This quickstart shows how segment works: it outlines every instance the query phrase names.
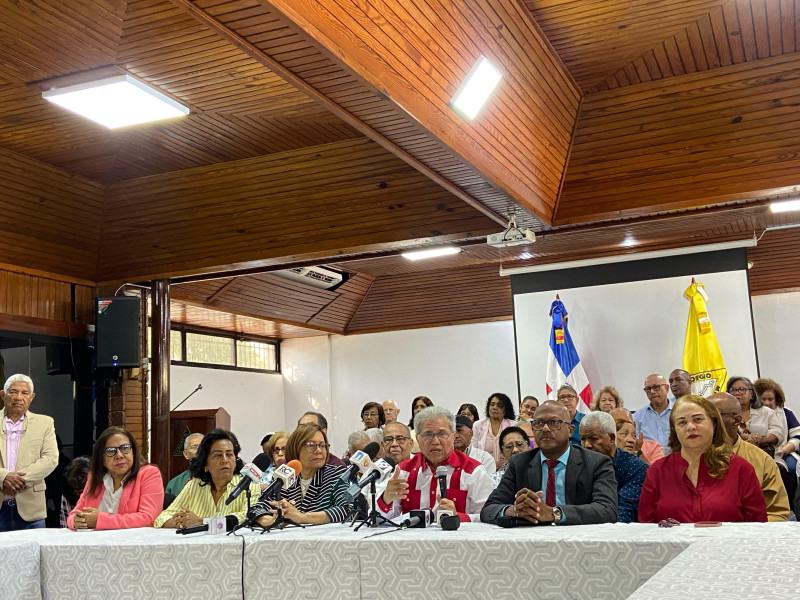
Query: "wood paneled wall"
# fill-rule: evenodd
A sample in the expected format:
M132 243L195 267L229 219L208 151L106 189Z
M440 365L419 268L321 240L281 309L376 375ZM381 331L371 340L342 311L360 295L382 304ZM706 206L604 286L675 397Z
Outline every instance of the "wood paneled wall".
M748 273L751 294L756 295L794 291L800 291L800 228L767 231L758 243L756 247L748 249L748 259L753 263Z
M688 75L588 95L584 100L566 180L556 215L556 224L629 216L796 191L800 164L795 141L800 134L800 96L798 92L800 57L797 53Z
M91 282L95 277L104 186L85 179L71 176L59 169L0 148L0 262L67 276Z
M236 266L256 267L300 256L312 258L315 253L337 254L356 248L368 251L389 247L393 243L416 238L422 240L458 234L462 237L490 233L497 225L374 143L364 139L344 142L134 180L109 186L106 199L105 227L98 271L100 281L120 278L141 279L207 271Z
M347 333L362 333L419 327L449 325L511 318L513 311L509 277L500 277L496 263L472 267L380 277L374 282L347 329Z
M94 287L41 276L31 275L11 269L0 269L0 314L51 320L52 321L72 321L72 287L75 287L75 322L85 324L94 323L93 305Z

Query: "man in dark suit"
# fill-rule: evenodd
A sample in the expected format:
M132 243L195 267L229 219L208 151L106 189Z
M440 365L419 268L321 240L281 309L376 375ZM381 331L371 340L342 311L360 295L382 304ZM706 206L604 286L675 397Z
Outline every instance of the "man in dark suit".
M521 519L534 524L563 524L570 525L617 522L617 485L611 460L607 456L569 444L573 430L568 409L555 402L547 400L536 410L532 424L537 449L511 456L504 478L489 497L480 515L483 522L496 523L498 518L504 517L505 522L518 523Z

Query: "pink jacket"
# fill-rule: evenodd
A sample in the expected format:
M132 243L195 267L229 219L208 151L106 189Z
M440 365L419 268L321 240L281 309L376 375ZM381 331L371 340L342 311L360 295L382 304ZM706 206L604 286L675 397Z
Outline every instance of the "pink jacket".
M164 486L159 469L153 465L144 465L138 471L136 479L123 487L117 514L99 513L96 526L96 530L124 529L153 526L154 520L163 511L164 493ZM75 530L74 521L75 510L86 507L98 508L106 488L102 485L93 497L89 493L91 480L87 480L86 486L74 509L70 513L67 520L68 528Z
M490 420L488 417L477 421L473 425L473 439L471 445L480 449L484 449L485 444L490 425ZM515 421L507 419L503 419L499 430L497 439L499 440L499 436L502 431L508 427L515 425Z

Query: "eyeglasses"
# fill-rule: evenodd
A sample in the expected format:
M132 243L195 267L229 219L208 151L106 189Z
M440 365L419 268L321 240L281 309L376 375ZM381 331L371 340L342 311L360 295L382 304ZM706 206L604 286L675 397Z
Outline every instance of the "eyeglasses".
M124 455L130 454L132 451L132 444L124 444L118 447L105 447L104 452L105 456L110 457L116 456L117 450Z
M199 448L199 444L195 444L187 447L187 450L196 450Z
M406 436L399 435L401 436L390 437L392 436L384 437L382 442L387 445L391 445L395 442L402 445L410 438Z
M323 451L327 451L329 449L330 445L326 443L317 443L309 441L303 444L303 447L307 449L308 451L313 453L317 450Z
M364 413L362 414L362 418L367 417L378 417L380 413L376 412L367 412L369 413Z
M422 441L429 442L435 437L440 441L443 442L454 434L451 432L445 432L441 431L436 433L430 432L425 432L418 435L418 439Z
M272 451L274 453L272 454L284 453L286 448L285 446L283 447L274 447Z
M732 394L742 394L750 390L746 387L734 387L728 391Z
M562 404L571 402L576 399L577 399L577 396L573 394L565 394L557 397L557 401Z
M507 452L511 452L516 448L520 449L525 448L529 448L529 444L527 442L519 441L518 442L508 443L503 445L502 449Z
M661 388L667 384L659 384L657 385L647 386L642 389L646 393L654 392L659 390Z
M549 429L554 431L559 429L568 422L561 420L553 419L551 420L532 420L531 425L533 430L539 431L543 429L546 424Z

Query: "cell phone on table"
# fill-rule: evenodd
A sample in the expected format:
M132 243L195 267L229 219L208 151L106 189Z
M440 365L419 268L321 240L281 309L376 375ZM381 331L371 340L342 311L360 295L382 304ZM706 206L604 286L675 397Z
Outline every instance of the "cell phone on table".
M696 527L717 527L721 526L722 523L718 521L700 521L702 522L697 522L693 525Z

